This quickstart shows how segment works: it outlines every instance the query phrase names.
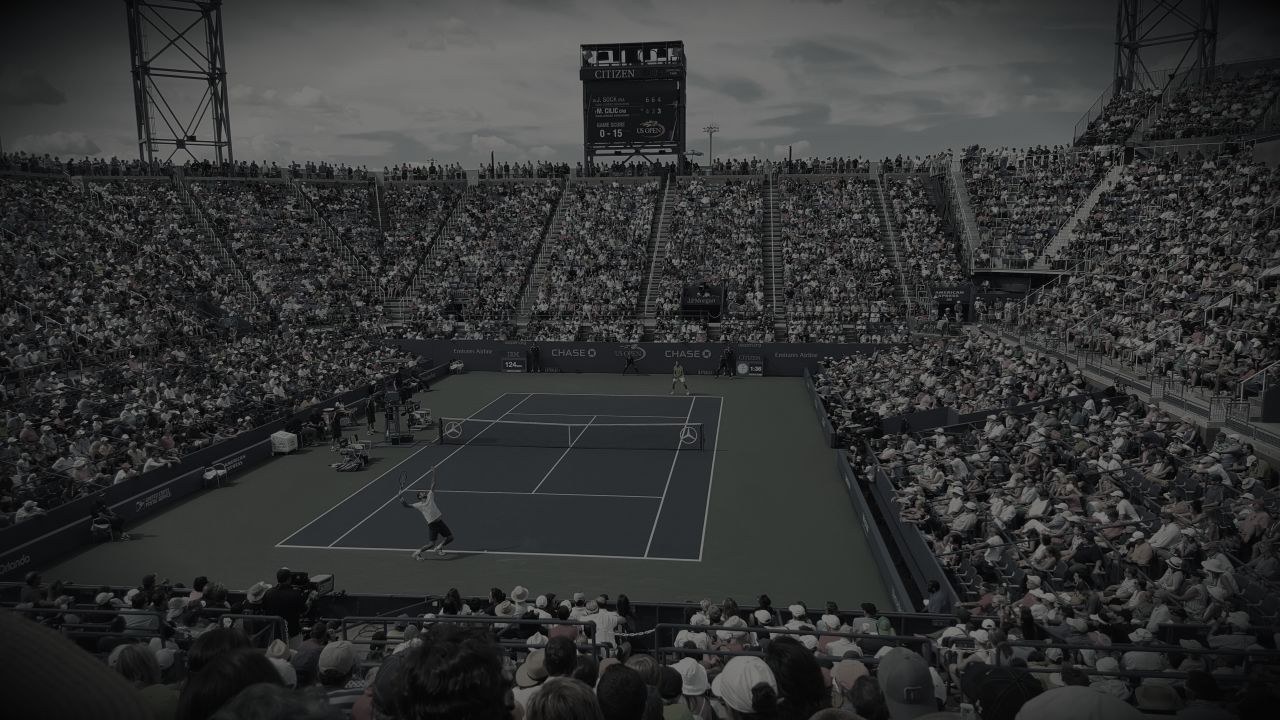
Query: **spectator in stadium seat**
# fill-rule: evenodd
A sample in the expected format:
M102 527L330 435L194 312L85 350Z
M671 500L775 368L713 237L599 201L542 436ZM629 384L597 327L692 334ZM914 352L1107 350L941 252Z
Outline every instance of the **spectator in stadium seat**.
M717 713L728 720L747 720L753 718L775 718L779 706L778 685L772 671L763 659L751 656L735 656L730 659L712 683L712 693L717 703Z
M549 679L543 687L528 703L525 718L529 720L604 720L605 716L595 693L590 686L576 679L562 677Z
M920 655L904 648L893 648L882 656L877 667L877 682L882 690L891 720L910 720L939 710L934 689L934 679L928 665Z
M486 631L449 624L438 624L433 626L424 645L409 655L402 673L402 690L397 694L395 716L401 718L459 717L480 718L515 718L518 711L509 680L504 677L502 660L498 648Z
M792 636L781 636L770 641L765 651L767 665L772 671L778 685L779 710L777 716L780 720L807 720L814 713L826 706L829 701L830 693L824 685L822 670L812 650L808 649Z
M313 688L297 690L271 683L260 683L247 687L230 700L210 720L272 720L278 718L289 718L293 720L334 720L333 712L322 693Z
M263 614L279 616L285 620L291 648L297 649L302 640L301 617L307 612L308 598L306 593L292 584L293 572L287 568L280 568L276 575L277 584L265 593L261 605Z
M608 608L606 596L601 596L594 600L587 602L586 607L587 613L580 619L585 622L591 622L595 627L595 639L597 643L616 645L615 633L621 621L620 615Z
M613 665L602 671L596 691L604 720L639 720L643 719L647 696L646 686L637 671L622 665Z
M546 651L541 649L531 651L517 670L515 676L515 686L513 693L515 701L519 706L527 709L529 700L537 694L542 685L548 679L548 671L546 665Z
M239 629L217 626L202 634L193 642L187 653L187 668L189 675L194 675L201 670L217 656L237 650L253 648L249 638Z
M267 683L283 686L280 675L272 664L262 653L249 649L239 649L218 654L187 680L179 696L176 720L207 720L242 690L257 683Z
M363 679L353 676L358 664L354 646L347 640L340 640L328 643L320 654L318 662L318 680L328 699L330 705L340 711L344 717L349 717L352 707L358 698L364 694L365 683Z

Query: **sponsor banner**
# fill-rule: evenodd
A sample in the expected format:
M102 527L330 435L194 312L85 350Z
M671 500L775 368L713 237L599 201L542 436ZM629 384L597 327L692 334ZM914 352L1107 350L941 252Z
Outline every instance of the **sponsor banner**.
M974 292L972 284L961 284L963 285L936 287L932 290L933 296L936 304L943 305L947 305L959 302L968 303L972 302Z
M893 557L880 532L870 508L863 496L861 484L853 469L844 457L844 452L834 452L838 470L845 485L854 511L867 543L869 549L892 605L892 612L915 612L914 605L898 572Z
M718 366L723 343L642 343L540 342L539 346L545 372L583 372L620 373L630 357L642 374L668 374L678 359L688 375L712 375ZM805 371L816 372L819 361L826 357L842 357L854 354L871 354L886 346L867 344L799 343L744 343L733 346L737 358L748 362L748 374L760 373L776 376L801 376ZM499 341L430 339L393 341L401 348L442 364L458 359L471 371L502 372L513 344ZM519 357L524 357L525 346L521 345Z

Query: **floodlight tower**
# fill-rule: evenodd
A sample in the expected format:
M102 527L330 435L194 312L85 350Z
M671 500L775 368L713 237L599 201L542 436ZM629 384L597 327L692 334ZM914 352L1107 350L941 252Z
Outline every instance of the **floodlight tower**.
M1166 82L1182 73L1198 70L1204 80L1209 79L1215 63L1220 0L1118 0L1117 8L1114 75L1117 90L1129 91L1138 88L1163 89ZM1166 45L1183 45L1183 50L1177 64L1166 78L1157 78L1143 59L1143 50Z
M221 9L223 0L126 0L134 101L136 115L139 159L150 166L162 152L160 146L173 147L161 160L169 160L180 150L199 160L192 148L210 148L217 163L234 161L230 131ZM191 89L201 86L203 90L197 94Z

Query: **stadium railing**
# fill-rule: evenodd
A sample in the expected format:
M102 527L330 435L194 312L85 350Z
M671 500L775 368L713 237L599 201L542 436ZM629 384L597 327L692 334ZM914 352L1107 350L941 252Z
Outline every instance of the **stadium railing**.
M678 657L709 654L726 656L747 655L760 655L759 651L725 651L679 648L673 647L674 639L680 630L691 630L715 633L722 630L737 634L800 637L804 636L823 637L835 637L854 640L871 640L882 645L907 647L923 654L928 652L933 641L930 637L915 635L885 635L836 631L800 630L781 628L750 626L671 624L663 623L654 628L659 645L655 652L660 663L665 664L668 656ZM663 645L664 633L669 633L671 642ZM842 658L834 657L836 661Z
M315 621L339 625L336 629L341 639L349 641L356 645L371 646L388 642L384 640L374 640L367 632L370 627L379 627L384 631L393 626L402 625L439 625L444 624L501 626L520 625L535 625L543 629L556 625L566 625L580 627L588 642L575 644L580 653L591 653L598 659L612 656L614 648L610 643L600 643L595 641L596 625L588 621L548 619L531 619L478 615L461 615L457 616L416 617L360 616L347 616L339 618L320 617ZM513 651L520 650L532 651L541 646L530 646L526 641L507 640L498 642L500 646Z
M160 629L166 625L165 613L160 611L133 610L128 608L112 609L87 608L74 606L64 610L53 608L5 608L40 623L43 618L68 615L75 616L79 622L58 622L56 628L71 640L91 640L108 637L137 638L160 637L166 633ZM226 627L238 626L245 630L256 647L265 647L277 639L288 642L287 622L280 616L220 612L215 607L207 610L215 614L218 623ZM156 621L154 628L118 629L111 625L118 616L153 616ZM103 618L105 622L94 623L84 621L91 618Z

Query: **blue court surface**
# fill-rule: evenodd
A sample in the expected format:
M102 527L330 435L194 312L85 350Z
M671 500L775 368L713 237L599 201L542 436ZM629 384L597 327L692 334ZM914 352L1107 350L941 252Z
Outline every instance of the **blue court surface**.
M505 393L466 418L444 421L442 443L422 448L281 541L276 547L410 552L427 543L426 521L418 511L400 505L397 494L402 477L410 490L426 488L422 480L431 466L437 466L437 502L456 538L449 552L701 561L723 399L716 396Z

